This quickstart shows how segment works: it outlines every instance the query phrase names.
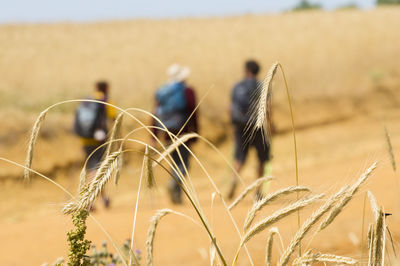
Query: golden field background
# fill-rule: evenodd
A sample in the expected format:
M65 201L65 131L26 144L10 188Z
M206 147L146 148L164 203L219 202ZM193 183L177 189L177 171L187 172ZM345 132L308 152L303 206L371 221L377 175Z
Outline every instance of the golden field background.
M115 102L124 106L136 106L148 109L155 89L165 80L165 68L173 62L188 65L192 70L190 81L201 94L210 89L211 93L204 105L213 108L227 108L230 88L241 76L243 60L254 58L260 61L263 67L261 75L265 75L270 65L278 59L286 69L294 100L318 96L335 97L346 95L360 95L371 89L378 81L393 85L399 84L399 61L395 59L400 57L400 8L381 8L368 11L348 10L332 12L298 12L275 15L230 17L226 18L119 21L81 24L70 23L26 25L0 25L0 88L3 108L7 106L31 107L44 106L57 100L86 96L96 80L103 79L110 81Z
M151 111L153 92L164 82L166 66L176 62L187 65L193 70L189 82L195 87L200 98L209 92L200 107L202 134L214 142L228 159L232 154L232 145L228 114L231 86L241 78L243 61L253 57L262 63L261 79L266 74L270 65L278 59L285 69L294 104L299 150L300 183L311 187L315 193L332 192L343 185L354 181L364 169L376 160L381 161L376 174L332 226L307 244L323 251L358 257L360 252L362 203L365 190L371 190L385 209L393 214L387 221L396 240L400 239L399 221L400 203L398 175L391 170L383 129L385 123L391 135L396 158L400 155L400 15L400 8L391 7L364 11L356 10L295 12L276 15L250 15L234 17L120 21L77 24L73 23L0 25L0 156L23 162L31 126L41 110L58 101L89 96L95 81L102 79L110 81L113 102L122 107L137 107ZM0 221L0 248L4 265L34 265L53 260L66 253L65 232L70 226L70 219L60 214L61 204L67 200L66 195L36 177L29 189L14 181L21 178L22 169L0 162ZM79 141L71 132L74 104L54 109L47 117L37 144L33 168L54 178L71 191L75 191L82 154ZM207 263L208 240L202 232L178 218L171 217L161 224L155 247L155 265L203 265ZM273 139L273 174L276 179L269 189L274 190L294 184L293 149L288 112L281 76L278 72L274 85L274 118L279 132ZM121 182L117 189L111 188L113 206L110 211L99 210L95 215L121 244L129 235L138 182L136 177L141 158L133 156L122 173ZM232 257L238 240L219 201L212 210L209 206L212 190L199 166L193 163L191 174L206 213L218 215L214 228L228 257ZM137 225L138 248L143 250L149 219L158 208L169 207L193 216L193 211L188 204L176 207L169 203L164 187L169 178L160 173L157 193L144 193ZM198 143L194 149L221 189L225 192L231 174L225 163L204 144ZM260 236L248 245L256 262L262 263L265 250L265 239ZM296 230L297 223L295 217L279 225L286 245ZM253 180L256 162L253 155L242 175L248 185ZM90 222L88 237L98 244L106 237ZM241 222L252 203L250 197L233 214ZM126 132L136 125L126 118L124 126ZM246 256L240 256L239 265L247 265ZM270 207L276 209L289 201L282 201ZM35 244L21 248L21 242ZM306 218L310 211L305 209L302 218ZM138 138L149 139L143 133ZM274 259L280 250L274 250ZM177 227L183 235L176 234ZM22 248L25 256L19 256Z

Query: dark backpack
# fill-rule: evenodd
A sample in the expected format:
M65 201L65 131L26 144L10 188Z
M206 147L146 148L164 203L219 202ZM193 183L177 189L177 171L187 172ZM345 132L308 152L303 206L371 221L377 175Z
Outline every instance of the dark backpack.
M259 82L255 79L245 79L234 86L233 90L232 95L231 118L233 123L239 125L243 126L247 124L250 119L251 114L250 113L251 106L259 85Z
M104 107L102 104L94 102L82 102L78 107L75 114L74 130L77 135L84 138L93 138L96 130L100 128L101 120L103 117L103 112Z
M166 85L160 88L157 92L156 97L158 104L156 111L156 116L160 119L167 129L171 131L175 131L179 130L183 126L186 121L187 116L186 112L187 100L186 102L185 90L186 88L183 82L175 82Z

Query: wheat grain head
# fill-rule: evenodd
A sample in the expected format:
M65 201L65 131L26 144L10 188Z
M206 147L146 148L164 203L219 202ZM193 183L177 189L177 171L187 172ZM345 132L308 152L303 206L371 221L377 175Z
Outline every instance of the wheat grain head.
M244 226L244 230L247 230L251 224L255 217L257 212L261 210L262 208L266 206L271 202L278 199L283 196L294 192L310 191L310 189L306 187L302 186L295 186L291 187L285 188L269 194L264 197L260 200L255 202L245 218Z
M30 176L30 172L31 171L27 170L31 168L34 151L35 145L42 125L45 119L48 109L42 111L39 116L35 122L34 126L33 126L29 141L28 149L26 158L25 162L25 166L24 175L25 180L29 180Z

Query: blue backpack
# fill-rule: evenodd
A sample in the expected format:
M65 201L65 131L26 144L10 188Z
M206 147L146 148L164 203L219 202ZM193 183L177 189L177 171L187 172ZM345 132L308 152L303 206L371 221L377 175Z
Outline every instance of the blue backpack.
M186 103L185 90L186 88L183 82L175 82L166 85L162 87L157 91L156 96L156 100L158 101L158 105L156 111L156 116L160 119L167 129L171 131L175 131L179 130L184 124L187 118L186 109L187 101Z

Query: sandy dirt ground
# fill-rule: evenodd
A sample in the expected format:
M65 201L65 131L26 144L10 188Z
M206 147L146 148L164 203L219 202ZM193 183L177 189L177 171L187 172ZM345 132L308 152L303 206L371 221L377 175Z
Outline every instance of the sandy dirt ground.
M391 136L396 158L400 158L400 109L398 105L388 105L382 101L382 112L367 111L353 113L344 119L339 119L300 128L297 132L299 156L300 184L310 187L314 193L334 193L342 186L353 182L375 161L379 162L377 170L332 225L318 235L310 234L303 243L303 250L310 248L324 252L349 255L360 260L362 235L366 236L368 224L373 220L368 203L364 233L362 229L363 200L367 190L372 191L385 210L393 214L386 219L395 239L400 240L400 198L399 175L393 172L387 149L382 120L386 124ZM0 184L0 241L1 265L40 265L45 262L52 262L58 257L67 255L66 232L71 229L71 218L61 214L61 205L70 199L67 195L49 182L36 177L28 187L15 180L4 178ZM210 242L205 231L190 221L179 216L169 215L161 221L155 238L154 257L156 265L209 265L209 252ZM105 210L99 203L93 215L104 227L118 245L130 237L138 185L141 158L132 156L124 169L118 187L111 185L108 189L112 199L111 209ZM198 164L192 159L190 174L198 196L225 256L231 262L239 242L239 237L226 212L220 199L216 198L215 204L211 207L212 186ZM199 221L186 199L181 207L170 204L165 187L169 179L164 172L156 170L157 187L154 191L142 190L135 233L135 248L140 249L145 257L145 244L149 220L156 210L167 207L188 215ZM269 192L295 184L292 136L289 131L283 131L273 138L272 174L275 178L268 187ZM222 192L226 193L231 175L229 168L220 156L204 144L198 143L195 148L196 153ZM77 166L73 165L48 173L53 179L75 194L79 174ZM249 241L248 248L256 266L264 262L267 231ZM277 224L284 244L286 247L297 229L296 214ZM251 195L232 212L241 232L244 218L253 202ZM108 239L95 223L89 218L87 237L97 245ZM242 174L245 183L249 184L254 180L256 161L253 152ZM258 219L295 200L295 195L284 198L266 208L258 215ZM229 137L218 146L228 159L232 153L232 141ZM302 112L295 113L299 121L311 121L318 112ZM301 211L301 221L305 220L322 201ZM20 173L14 166L0 162L1 172ZM251 265L243 249L239 257L239 265ZM282 251L278 240L274 248L274 261ZM343 110L330 108L327 116L335 117ZM76 140L66 139L64 144L70 146L80 146ZM49 161L54 156L64 156L58 148L56 153L47 153ZM63 145L62 140L54 139L51 145ZM26 140L21 140L19 146L26 144ZM37 145L50 145L41 141ZM43 147L42 159L47 150ZM4 156L8 153L3 150L0 156Z

